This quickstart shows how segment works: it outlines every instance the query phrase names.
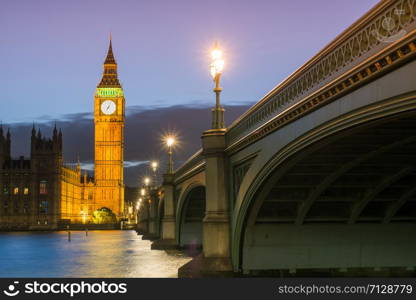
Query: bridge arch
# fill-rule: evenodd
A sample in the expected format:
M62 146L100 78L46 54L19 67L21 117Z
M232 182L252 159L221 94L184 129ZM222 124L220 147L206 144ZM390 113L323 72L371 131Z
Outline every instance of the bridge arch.
M376 198L395 184L405 182L416 176L414 159L408 166L397 164L388 175L380 179L373 185L368 185L363 191L358 203L349 203L343 208L339 203L344 201L334 201L324 209L320 201L336 182L345 179L351 171L368 161L377 157L389 158L396 149L405 151L403 155L409 155L406 149L416 149L414 120L416 115L415 93L391 98L375 105L371 105L358 109L327 122L300 136L272 155L260 153L241 184L233 214L232 255L233 264L236 270L249 269L255 267L256 262L247 262L252 257L260 257L255 255L255 246L263 247L263 251L267 248L279 253L283 259L291 259L290 254L277 251L278 242L274 249L266 240L272 238L268 230L263 231L255 224L262 224L269 229L276 229L277 224L286 232L278 238L295 239L296 232L306 235L310 227L304 223L310 223L314 216L318 219L316 223L323 223L323 216L319 214L320 209L328 211L341 211L347 215L332 219L327 217L329 222L336 221L343 226L355 224L356 226L344 227L339 230L349 233L361 226L356 224L364 222L361 215L379 214L378 218L373 217L372 223L390 223L406 205L416 209L409 200L415 198L416 190L409 186L401 191L401 197L389 203L381 209L381 205L373 203ZM279 203L282 214L274 226L267 225L267 212L276 211L276 205L268 201L277 184L288 184L296 166L318 155L320 151L329 151L348 138L359 138L359 133L386 129L398 133L400 126L394 127L395 122L404 122L414 130L405 130L398 135L396 140L387 141L377 140L381 145L364 153L359 154L336 169L330 170L320 178L311 179L310 186L297 194L293 192L291 196L302 200L284 203ZM321 262L306 261L298 263L300 268L307 266L325 267ZM304 251L307 247L284 247L290 251ZM278 269L288 268L288 264L279 263L272 265ZM265 269L266 260L256 266L260 269ZM285 217L283 212L292 213L291 218ZM409 232L415 232L414 227L408 227ZM340 269L354 264L345 263ZM387 230L394 232L394 225ZM256 246L254 240L262 241ZM275 196L279 197L279 190ZM298 259L303 257L299 254ZM409 220L415 216L408 217ZM299 240L293 242L298 244Z
M180 247L187 248L192 251L196 251L202 247L202 229L203 223L202 223L205 213L206 202L205 195L205 186L200 182L193 182L186 187L181 194L178 199L176 219L176 232L177 242Z

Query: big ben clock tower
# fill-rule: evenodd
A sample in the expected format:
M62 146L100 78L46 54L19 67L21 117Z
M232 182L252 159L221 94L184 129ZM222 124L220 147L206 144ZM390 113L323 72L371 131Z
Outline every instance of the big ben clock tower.
M94 100L95 145L95 189L94 210L104 207L109 208L118 218L122 217L124 209L124 182L123 178L124 144L125 99L122 88L117 76L117 64L113 55L111 37L108 52L104 64L104 69L102 78L96 89Z

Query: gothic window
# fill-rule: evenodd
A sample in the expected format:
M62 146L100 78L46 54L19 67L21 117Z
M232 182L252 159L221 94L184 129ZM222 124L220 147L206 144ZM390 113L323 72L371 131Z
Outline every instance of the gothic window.
M24 190L23 194L24 192L24 195L28 195L29 193L29 188L25 187Z
M23 205L23 213L25 214L29 214L29 204L25 201Z
M8 202L4 202L4 209L7 210L8 206Z
M9 185L8 184L4 184L3 189L3 193L6 195L8 195L10 191Z
M46 195L47 193L47 182L46 180L42 180L41 182L40 180L39 193L42 195Z
M18 187L14 187L13 192L14 195L18 195L19 193L19 188Z
M40 213L45 214L49 213L48 212L48 201L41 201L40 204L40 208L39 206L40 210L39 209Z

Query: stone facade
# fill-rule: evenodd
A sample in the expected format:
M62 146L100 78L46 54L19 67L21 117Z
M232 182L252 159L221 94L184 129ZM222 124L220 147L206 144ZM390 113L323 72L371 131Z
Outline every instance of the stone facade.
M111 40L104 66L103 75L94 95L95 153L95 178L88 177L86 173L82 174L79 162L76 167L64 166L62 151L62 132L54 128L52 138L45 138L39 130L32 129L30 158L21 157L17 159L11 158L11 135L9 130L5 135L1 127L0 130L0 230L21 230L65 228L69 224L82 224L94 222L93 216L94 212L102 208L107 208L113 212L118 221L124 216L124 184L123 175L124 129L125 103L123 91L117 77L117 65L112 50Z
M36 132L35 128L33 128L31 138L31 153L29 159L22 157L16 159L12 159L10 150L11 138L10 130L5 137L1 128L0 131L0 185L1 189L0 194L0 229L27 229L39 227L44 228L56 227L58 222L61 208L60 204L61 184L62 156L62 133L54 129L52 139L48 139L42 136L40 130Z

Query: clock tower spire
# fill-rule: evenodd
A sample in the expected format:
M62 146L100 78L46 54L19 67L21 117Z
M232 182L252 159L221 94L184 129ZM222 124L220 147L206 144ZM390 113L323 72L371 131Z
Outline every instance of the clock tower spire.
M94 98L95 150L95 187L94 206L95 210L104 207L110 209L118 218L122 217L124 209L124 177L123 173L124 153L124 133L125 111L125 101L122 87L118 79L117 66L112 47L112 41L110 35L110 42L106 58L103 65L103 73L101 81L97 86Z
M113 53L111 36L110 35L110 39L108 51L106 58L103 65L104 67L103 75L101 80L99 84L98 83L98 88L107 87L116 87L121 88L121 85L118 79L117 70L117 64Z

